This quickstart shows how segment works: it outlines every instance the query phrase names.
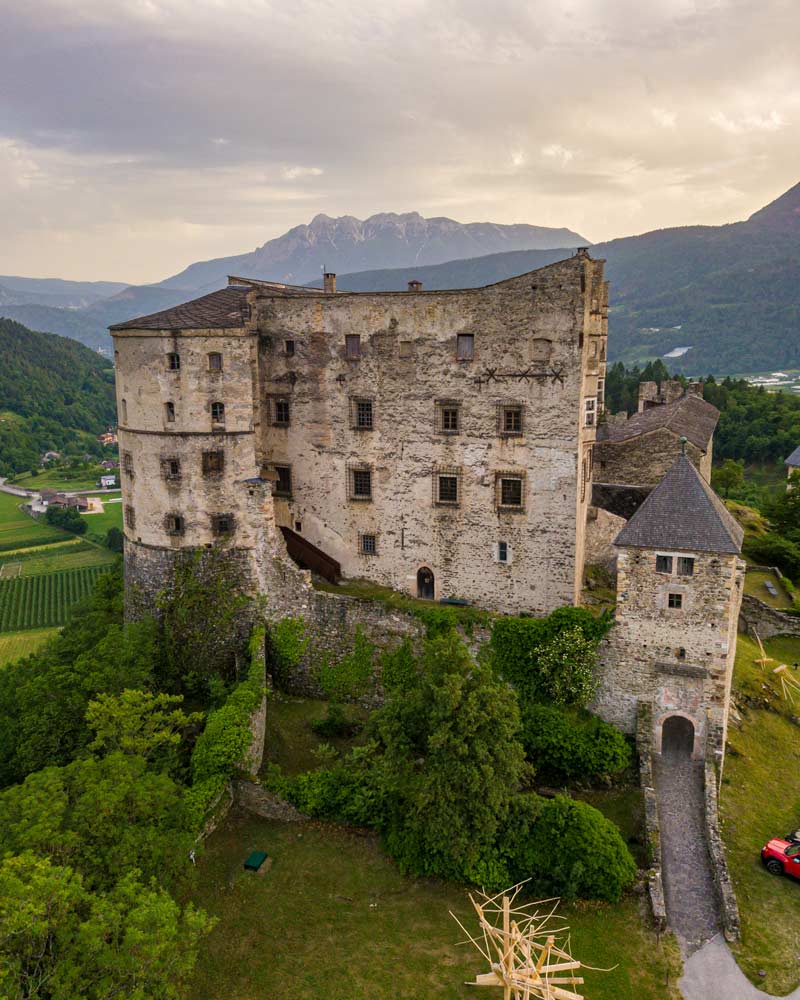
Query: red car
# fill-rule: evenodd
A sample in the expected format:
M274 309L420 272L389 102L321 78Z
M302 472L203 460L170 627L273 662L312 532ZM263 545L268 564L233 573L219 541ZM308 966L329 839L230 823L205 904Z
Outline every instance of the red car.
M762 849L761 854L762 862L770 874L780 875L785 874L800 879L800 843L792 842L788 839L772 838Z

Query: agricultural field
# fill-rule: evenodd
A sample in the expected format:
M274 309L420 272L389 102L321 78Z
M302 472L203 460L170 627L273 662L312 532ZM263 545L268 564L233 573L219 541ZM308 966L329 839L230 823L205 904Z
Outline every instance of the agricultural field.
M19 509L22 499L6 493L0 493L0 554L14 550L44 545L55 542L60 542L70 538L69 534L42 521L37 521Z
M33 653L50 638L58 633L58 627L48 628L31 630L15 633L0 633L0 668L8 663Z
M68 620L71 607L89 596L99 575L104 572L104 565L88 567L9 579L0 578L0 633L64 625Z
M106 470L98 465L88 469L45 469L34 476L30 474L15 476L12 484L26 490L39 490L46 488L61 491L82 491L95 489L101 475L109 475L114 474L119 483L119 470Z

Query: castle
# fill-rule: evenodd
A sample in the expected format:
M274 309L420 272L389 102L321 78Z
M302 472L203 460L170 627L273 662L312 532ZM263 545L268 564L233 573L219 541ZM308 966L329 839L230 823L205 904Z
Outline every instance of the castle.
M677 460L701 483L710 468L715 409L682 388L643 389L639 415L598 428L604 406L608 297L602 263L581 249L571 258L487 287L429 292L413 281L406 292L337 293L335 275L326 273L322 290L233 277L228 287L174 308L113 326L124 516L126 586L130 601L152 602L185 552L220 546L239 567L251 590L265 593L275 607L292 607L286 595L303 590L286 555L326 576L364 578L422 598L463 601L498 612L541 615L581 599L589 528L589 547L609 553L620 529L677 459L680 437L689 437L689 455ZM637 688L617 667L627 654L618 624L616 653L608 655L599 710L631 731L630 699L658 698L659 675L651 670ZM686 610L724 599L723 591L703 590L707 550L695 544L689 550L661 535L647 539L679 560L697 560ZM726 701L725 686L703 687L698 701L694 676L682 670L698 733L707 730L704 713L714 699ZM664 610L630 599L630 586L618 601L618 623ZM677 635L684 629L680 610L670 605L665 627ZM715 675L733 655L720 647L711 672ZM734 578L729 579L728 611L738 607ZM620 580L633 579L622 547ZM716 630L705 636L715 649Z

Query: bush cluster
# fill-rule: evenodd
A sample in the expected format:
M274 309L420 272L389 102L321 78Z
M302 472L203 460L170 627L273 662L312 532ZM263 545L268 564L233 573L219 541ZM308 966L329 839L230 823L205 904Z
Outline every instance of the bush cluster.
M552 706L530 705L523 710L523 728L522 741L528 758L542 777L549 781L562 782L576 779L589 781L619 773L629 766L631 759L630 745L620 731L597 717L587 714L567 713Z

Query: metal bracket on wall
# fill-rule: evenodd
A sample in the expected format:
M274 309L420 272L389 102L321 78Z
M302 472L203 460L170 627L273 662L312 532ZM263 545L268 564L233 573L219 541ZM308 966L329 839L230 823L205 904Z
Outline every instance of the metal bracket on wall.
M545 380L549 377L554 385L557 382L564 384L563 367L551 368L539 370L530 367L524 370L512 372L501 372L496 369L488 368L474 380L479 388L494 381L498 382L502 380L529 382L535 379Z

